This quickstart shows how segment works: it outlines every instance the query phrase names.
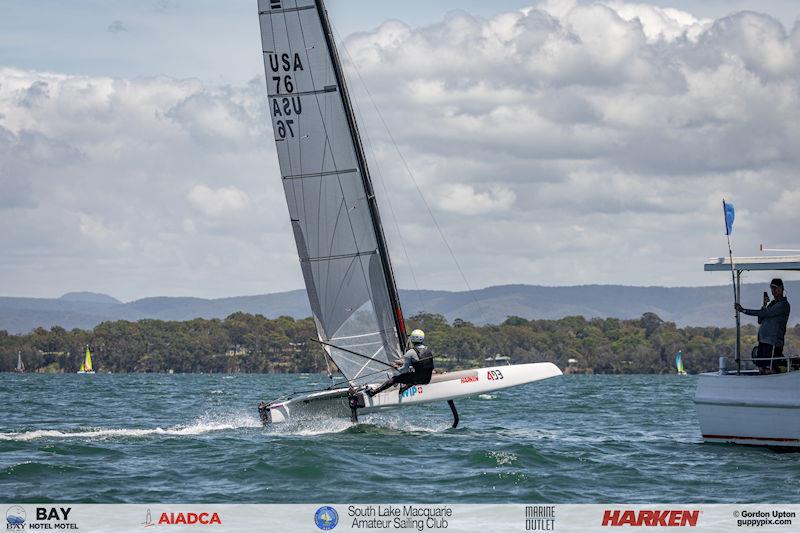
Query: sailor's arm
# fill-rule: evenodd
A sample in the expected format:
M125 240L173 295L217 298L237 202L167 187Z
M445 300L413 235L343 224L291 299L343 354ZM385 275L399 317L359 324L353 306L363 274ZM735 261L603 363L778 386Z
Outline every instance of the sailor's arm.
M760 309L749 309L741 308L740 311L745 314L757 317L760 319L771 318L781 316L789 316L789 306L788 302L784 300L776 303L769 307L764 307Z
M398 366L398 371L402 372L413 371L412 362L418 359L418 355L414 349L409 349L404 355L402 362L402 366Z

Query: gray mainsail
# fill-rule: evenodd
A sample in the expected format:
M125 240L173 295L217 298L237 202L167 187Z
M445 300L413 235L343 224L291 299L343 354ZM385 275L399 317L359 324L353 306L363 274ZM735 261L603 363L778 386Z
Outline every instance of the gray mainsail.
M376 381L376 373L388 370L387 364L400 355L405 339L402 314L369 174L343 75L322 0L258 0L269 106L289 213L308 295L320 340L330 344L325 349L345 377L354 385Z

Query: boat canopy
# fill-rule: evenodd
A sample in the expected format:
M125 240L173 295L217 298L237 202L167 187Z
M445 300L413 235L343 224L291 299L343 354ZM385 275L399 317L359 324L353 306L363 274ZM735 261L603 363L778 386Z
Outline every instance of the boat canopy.
M734 257L733 262L734 270L741 271L761 271L765 270L780 271L800 271L800 255L793 256L771 256L749 257ZM707 260L704 266L704 271L731 271L731 261L729 257L723 257Z

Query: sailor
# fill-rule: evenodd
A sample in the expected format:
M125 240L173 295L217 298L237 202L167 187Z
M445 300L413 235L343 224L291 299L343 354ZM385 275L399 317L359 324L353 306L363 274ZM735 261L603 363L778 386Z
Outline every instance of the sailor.
M758 341L757 354L753 361L760 369L762 373L770 373L773 368L773 363L778 363L778 367L786 364L783 357L784 339L790 311L790 305L784 294L784 285L782 279L776 278L771 281L770 288L774 299L769 302L768 294L764 292L764 304L761 309L745 309L739 303L735 303L735 309L740 312L752 316L756 316L760 325L758 332Z
M405 386L401 391L409 386L429 383L434 369L433 355L430 349L424 344L425 334L421 329L415 329L409 337L410 346L402 358L397 360L393 365L397 370L397 374L375 389L367 388L364 393L371 397L397 384L401 384Z

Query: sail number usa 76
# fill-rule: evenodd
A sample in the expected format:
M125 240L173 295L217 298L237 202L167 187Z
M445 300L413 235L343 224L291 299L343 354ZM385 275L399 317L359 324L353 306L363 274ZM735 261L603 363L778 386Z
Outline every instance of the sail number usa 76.
M270 89L274 89L274 96L272 100L272 114L275 121L275 133L278 140L296 136L295 127L295 118L302 113L302 103L299 96L291 96L296 90L294 76L296 72L305 70L299 53L290 54L286 53L269 53L268 58L269 68L273 75L269 76Z

